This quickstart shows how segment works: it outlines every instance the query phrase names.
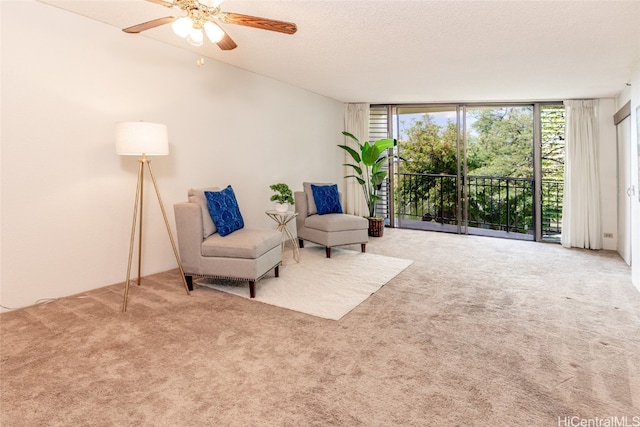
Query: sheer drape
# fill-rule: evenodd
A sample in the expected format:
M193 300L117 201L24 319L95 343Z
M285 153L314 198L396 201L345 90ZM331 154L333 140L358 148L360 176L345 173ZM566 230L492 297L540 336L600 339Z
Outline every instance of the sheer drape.
M574 247L594 249L602 249L600 197L600 183L598 165L598 135L597 100L573 100L564 102L566 118L565 160L562 232L561 242L564 247Z
M352 134L362 142L368 141L369 115L369 103L360 103L358 104L346 104L345 109L345 131ZM368 216L368 210L361 185L353 178L347 178L345 182L344 198L345 204L345 212L353 215L364 216ZM349 138L344 137L344 143L359 152L360 150L354 142ZM353 163L351 156L345 151L345 163ZM353 174L353 169L345 167L345 176Z

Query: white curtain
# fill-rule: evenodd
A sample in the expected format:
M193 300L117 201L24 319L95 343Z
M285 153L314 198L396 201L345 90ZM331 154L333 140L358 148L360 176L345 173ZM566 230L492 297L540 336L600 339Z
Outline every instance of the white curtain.
M562 231L561 243L565 247L573 247L595 249L602 249L600 197L600 184L598 164L598 118L597 114L598 100L572 100L564 102L565 108L565 162Z
M361 142L368 141L369 136L368 132L369 124L369 109L370 105L367 103L360 103L356 104L346 104L345 109L345 128L344 130L354 135ZM344 198L345 204L344 209L346 213L361 216L368 216L368 210L361 185L353 178L347 178L345 182ZM345 136L344 144L353 148L357 151L360 151L355 142ZM345 157L344 163L353 163L353 159L348 152L344 151ZM352 168L345 167L345 176L353 173Z

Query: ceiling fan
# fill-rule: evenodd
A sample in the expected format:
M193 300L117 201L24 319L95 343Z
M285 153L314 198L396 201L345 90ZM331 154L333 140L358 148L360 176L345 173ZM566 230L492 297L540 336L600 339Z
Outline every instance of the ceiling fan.
M203 43L203 31L211 42L216 44L223 50L232 50L238 46L231 38L216 22L246 26L288 34L294 34L297 30L297 26L293 23L222 11L220 5L223 0L145 0L147 1L183 12L183 16L170 16L159 18L123 29L127 33L137 33L163 25L171 23L173 31L179 36L184 38L192 45L200 47Z

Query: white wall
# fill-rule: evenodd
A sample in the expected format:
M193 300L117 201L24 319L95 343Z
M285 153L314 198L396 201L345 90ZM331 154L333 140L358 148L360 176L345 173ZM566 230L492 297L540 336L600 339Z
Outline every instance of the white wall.
M631 81L631 129L631 176L632 183L636 183L636 193L632 203L632 282L640 292L640 202L638 198L640 178L639 176L640 164L640 123L638 123L640 112L640 58L638 58L633 69L633 73Z
M616 101L616 110L618 110L628 102L630 101L631 109L631 135L630 142L631 146L629 151L631 159L630 165L631 177L631 184L635 186L635 193L631 199L632 216L631 221L631 259L632 281L636 288L640 291L640 203L639 199L640 185L638 174L639 170L639 155L638 151L639 147L640 128L638 124L638 116L639 112L637 110L640 106L640 58L637 59L632 71L631 85L626 87L620 94Z
M616 131L613 118L616 111L615 99L600 99L598 108L599 114L599 160L600 182L602 233L610 233L615 237L611 238L603 238L603 249L608 250L617 250L617 150Z
M1 1L2 77L1 261L0 304L11 308L33 304L40 299L60 297L123 281L125 277L138 163L134 157L118 157L114 149L114 123L141 120L167 124L170 137L170 156L153 158L152 163L170 223L173 229L173 203L185 200L188 187L233 185L247 226L274 227L263 211L271 208L269 184L287 181L295 191L301 189L303 180L342 182L342 152L335 146L342 141L343 103L211 60L198 69L195 55L142 37L125 34L119 29L31 1ZM142 275L177 267L151 183L147 178L145 210L145 234Z
M639 155L638 151L639 147L640 127L638 127L638 107L640 107L640 58L638 58L632 70L631 85L624 88L616 100L616 112L629 101L631 106L631 135L630 142L631 146L629 151L631 159L630 165L631 177L631 184L635 186L635 193L631 199L632 214L631 225L631 259L632 281L636 288L640 291L640 203L639 199L640 185L638 174L639 170Z

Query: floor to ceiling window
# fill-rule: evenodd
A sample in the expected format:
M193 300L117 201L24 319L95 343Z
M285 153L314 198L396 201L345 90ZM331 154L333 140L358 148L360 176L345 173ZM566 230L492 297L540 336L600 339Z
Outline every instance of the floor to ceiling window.
M562 206L564 182L565 124L565 111L563 105L554 104L550 105L541 105L540 110L540 122L541 136L540 147L541 199L540 208L541 222L540 239L560 242L562 218Z
M564 110L561 104L531 104L479 105L462 104L444 105L388 105L371 107L370 139L374 140L391 135L399 141L391 160L387 196L379 206L379 213L386 215L388 225L398 227L533 240L557 239L561 232L562 174L564 147Z

